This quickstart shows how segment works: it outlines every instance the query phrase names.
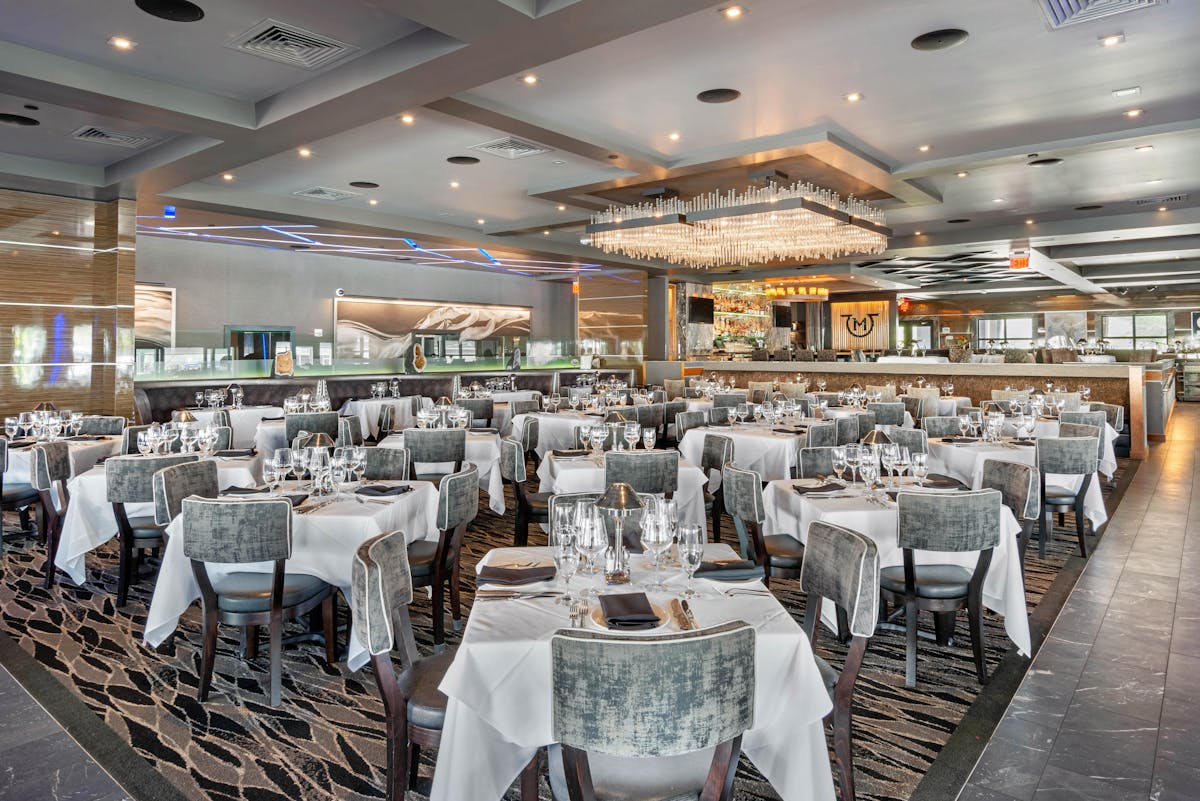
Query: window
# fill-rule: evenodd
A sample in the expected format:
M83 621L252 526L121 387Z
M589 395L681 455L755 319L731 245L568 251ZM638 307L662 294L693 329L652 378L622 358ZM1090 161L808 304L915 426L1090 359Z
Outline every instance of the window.
M1105 315L1102 319L1103 338L1107 341L1110 348L1120 350L1153 349L1166 350L1170 321L1167 314L1159 313L1115 315Z
M1028 349L1032 347L1035 327L1033 317L1008 317L1000 318L981 319L977 321L977 347L1002 347Z

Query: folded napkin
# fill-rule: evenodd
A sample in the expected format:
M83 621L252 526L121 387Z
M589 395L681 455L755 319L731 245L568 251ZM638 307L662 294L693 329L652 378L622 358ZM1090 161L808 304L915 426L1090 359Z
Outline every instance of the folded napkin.
M555 449L550 452L557 458L572 458L585 456L589 454L589 451L581 449Z
M1032 447L1036 447L1036 441L1032 440L1011 440L1010 444L1018 446Z
M268 492L268 488L256 487L251 488L239 487L230 487L220 491L220 496L235 496L261 494Z
M232 487L221 491L220 494L223 497L256 496L260 495L265 496L269 491L267 487L254 488ZM286 493L278 497L289 500L294 508L300 506L309 497L307 493L294 493L288 494Z
M807 429L804 428L776 428L772 429L772 433L779 433L789 435L796 435L802 433Z
M630 630L655 628L660 622L649 601L644 593L603 594L599 598L601 613L609 629Z
M28 440L30 441L18 442L10 442L8 446L8 450L14 450L30 448L38 444L36 440Z
M497 434L499 433L498 429L494 428L472 428L468 429L468 433L475 434Z
M979 441L978 438L972 437L955 437L943 437L941 441L946 444L971 444Z
M477 574L477 585L489 584L499 584L512 586L529 584L554 580L557 571L553 565L544 565L527 568L509 568L490 566L482 566Z
M390 486L378 484L362 486L354 492L358 495L373 497L389 497L402 495L412 490L411 485L399 486Z
M306 493L285 493L282 497L287 498L291 503L294 508L301 506L310 496Z
M954 478L948 476L937 474L928 474L924 481L924 486L935 488L961 488L965 489L965 485L960 481Z
M284 416L279 416L277 417L262 417L260 422L284 422Z
M819 493L830 492L845 489L842 484L834 482L828 482L819 485L810 487L800 486L794 486L793 489L795 493L802 495L810 493Z
M749 560L736 560L727 562L702 562L695 574L696 576L718 581L744 581L764 578L763 570L761 566Z
M718 422L711 422L707 424L706 423L707 427L729 427L732 425L727 421L720 421Z
M106 435L75 435L66 438L66 441L76 442L99 441L106 439Z
M252 457L257 453L252 447L247 449L228 449L216 451L214 455L218 457L227 458Z

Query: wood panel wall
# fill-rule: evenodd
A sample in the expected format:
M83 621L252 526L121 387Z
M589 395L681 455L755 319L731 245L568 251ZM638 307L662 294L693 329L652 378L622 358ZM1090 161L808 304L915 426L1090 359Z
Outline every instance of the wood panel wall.
M133 367L133 317L135 214L133 201L97 202L0 189L0 238L6 242L0 253L0 416L31 409L39 401L53 401L58 407L91 413L132 415Z
M581 276L579 280L578 309L578 338L585 352L597 352L597 344L602 355L617 356L640 356L644 353L647 322L647 283L645 273L631 272L615 275Z
M832 349L837 350L886 350L889 346L892 321L888 301L838 302L830 303Z

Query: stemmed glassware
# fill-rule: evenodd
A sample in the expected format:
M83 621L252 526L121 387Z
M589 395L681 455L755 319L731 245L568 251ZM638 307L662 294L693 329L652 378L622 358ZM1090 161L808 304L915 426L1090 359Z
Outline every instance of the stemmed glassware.
M556 584L565 591L560 602L568 605L574 600L570 592L570 583L580 565L580 556L573 527L569 523L571 509L564 506L555 510L566 514L561 516L556 515L556 520L550 534L550 545L552 549L552 556L556 570Z
M894 487L896 483L893 473L897 447L895 444L885 443L880 448L879 452L880 462L883 470L886 471L886 478L894 479L890 482Z
M958 421L961 436L966 437L970 433L971 427L971 421L969 416L964 414L959 416Z
M694 574L703 561L704 539L699 525L688 525L680 527L679 546L678 550L681 565L687 577L687 585L682 597L690 599L700 595L693 588Z
M643 445L646 450L650 450L654 448L656 442L657 434L656 430L651 427L646 427L641 430Z
M591 439L593 447L599 455L603 450L603 446L609 434L608 426L602 423L591 426Z
M19 418L13 417L6 417L4 422L5 426L5 433L8 439L11 440L15 439L18 435L20 431Z
M834 447L831 452L832 466L833 471L839 482L843 481L843 475L847 469L846 450L844 447Z
M309 471L309 463L310 449L301 448L293 451L292 458L292 464L293 470L298 480L302 482Z
M148 431L141 431L137 433L136 444L139 453L144 456L148 455L154 450L150 436Z
M628 445L628 449L632 451L636 448L636 444L640 438L641 434L639 424L635 422L627 422L624 426L623 437Z
M277 460L273 458L264 458L262 466L262 477L269 490L270 496L275 496L281 480L280 470Z
M864 483L867 496L873 498L875 494L874 482L879 476L879 469L878 464L872 456L862 460L859 465L859 473Z
M69 424L71 432L73 436L79 436L83 426L83 418L84 416L82 412L71 412L69 418Z
M604 553L608 546L608 536L604 523L592 502L581 501L576 503L574 513L574 529L577 549L581 558L587 561L588 576L594 576L597 569L597 557ZM597 595L593 588L589 587L583 591L584 597L591 598Z
M734 415L738 423L741 425L750 414L748 404L744 403L738 403L734 410Z
M180 435L180 438L184 453L192 453L196 447L199 436L199 431L195 426L189 425L185 425Z
M354 477L354 480L361 483L363 474L365 471L365 464L367 456L366 451L366 447L359 445L347 449L349 454L348 459L348 466Z
M652 580L645 585L645 589L662 591L665 587L661 572L661 557L671 546L674 539L674 528L676 524L671 515L660 509L645 515L642 521L641 541L645 549L650 555L653 574Z
M849 444L845 446L845 453L846 465L850 472L850 480L851 484L855 484L855 473L859 470L862 459L862 455L860 446L855 444Z
M824 392L827 386L827 381L823 378L817 380L817 386L819 391Z
M916 477L918 482L918 486L923 487L923 482L928 473L927 453L915 453L911 455L911 464L914 477Z
M312 475L314 491L318 494L325 495L328 489L328 480L331 469L331 463L329 451L325 448L308 448L308 470Z
M293 470L293 451L289 448L281 448L275 450L274 457L279 473L281 484Z

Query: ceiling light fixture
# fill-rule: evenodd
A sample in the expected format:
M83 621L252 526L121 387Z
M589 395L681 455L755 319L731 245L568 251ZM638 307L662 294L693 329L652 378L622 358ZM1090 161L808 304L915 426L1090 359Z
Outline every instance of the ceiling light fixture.
M1160 178L1152 179L1146 181L1147 184L1160 184L1164 182L1164 179Z
M678 141L680 138L680 134L677 132L673 132L668 135L668 138L672 141Z
M725 19L730 20L740 19L745 13L745 9L739 5L732 5L720 9L719 12Z
M406 113L400 116L400 120L403 124L408 125L414 124L415 120L414 116Z
M479 225L483 225L486 223L486 219L482 218L477 218L476 223Z
M1112 90L1111 94L1115 98L1119 98L1136 95L1142 91L1140 85Z
M702 91L696 95L697 99L701 102L713 104L731 102L738 99L741 95L740 91L727 88L716 88Z
M1005 202L1004 198L998 197L993 199L994 204L995 203L1001 203Z
M856 103L864 99L865 96L860 92L852 92L844 95L844 99L848 102L852 103Z
M956 177L961 178L965 178L970 174L964 170L960 170L955 173Z
M232 173L225 173L222 175L222 179L227 182L232 181L236 178Z
M538 84L538 79L536 75L532 74L525 74L521 79L524 84L531 86Z
M966 30L950 28L931 31L914 38L910 44L913 49L924 51L933 51L949 49L965 42L969 35Z
M312 155L312 150L306 147L302 147L298 149L298 154L300 157L307 158Z
M1032 219L1026 219L1025 222L1026 225L1030 225L1034 224L1034 220Z
M830 291L828 287L821 287L790 283L777 284L771 281L767 281L762 291L767 297L799 302L820 302L828 300Z
M916 231L914 231L914 235L917 236L921 236L922 234L922 232L918 230Z
M557 210L561 212L561 211L565 211L567 209L566 205L560 204L557 206Z
M134 49L138 43L124 36L112 36L106 41L109 45L118 50L127 51Z
M194 22L203 19L205 14L202 8L188 0L136 0L135 5L143 11L158 18L174 22Z
M1161 206L1156 209L1160 212L1166 212L1169 208L1165 206Z
M456 181L451 181L449 184L450 188L455 189L459 188L460 187L460 183L459 182L455 180Z
M927 144L924 144L917 147L918 151L923 153L930 152L931 146Z
M1143 115L1144 111L1142 108L1135 108L1127 110L1122 114L1128 118L1137 118Z
M562 166L566 164L566 162L562 160L555 160L551 163L555 166Z
M372 198L368 200L369 205L373 206L378 205L378 200L374 198Z
M614 206L593 215L586 231L593 245L608 253L620 252L635 258L658 258L695 269L803 258L830 258L850 254L872 254L882 252L892 231L885 227L884 212L867 202L853 198L842 199L837 193L802 182L784 186L772 183L736 192L714 192L687 200L664 196L636 205Z
M352 187L366 189L376 189L380 186L377 182L361 180L359 181L353 181L348 184Z
M550 235L550 231L548 230L543 230L542 234L544 235L542 236L548 236Z
M1143 145L1134 147L1135 152L1144 153L1151 152L1155 149L1153 145Z
M1125 41L1125 37L1123 33L1117 33L1108 35L1099 38L1100 44L1104 47L1109 48L1117 46Z

